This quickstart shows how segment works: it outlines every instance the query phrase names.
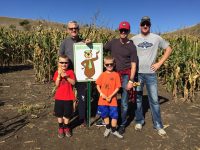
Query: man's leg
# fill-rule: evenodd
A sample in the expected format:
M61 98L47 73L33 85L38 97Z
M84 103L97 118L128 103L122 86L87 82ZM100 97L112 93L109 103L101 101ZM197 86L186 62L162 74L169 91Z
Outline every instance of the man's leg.
M146 74L145 79L146 77L146 84L148 95L149 103L152 115L154 129L155 127L158 130L163 128L162 119L161 121L160 105L158 99L158 95L157 82L157 78L156 74Z
M135 120L136 124L135 129L137 130L141 130L142 128L142 126L144 123L143 109L142 104L143 91L144 83L144 79L142 74L138 74L138 82L140 82L140 86L137 86L136 89L137 93L136 98L136 103L135 116Z
M122 134L125 132L125 126L127 121L127 117L128 103L128 93L126 89L127 84L129 79L128 80L128 75L122 75L122 90L121 105L121 124L119 129L119 133Z
M85 120L86 122L86 101L87 101L86 97L87 83L83 82L78 82L76 86L77 90L78 106L79 121L82 123L84 123Z

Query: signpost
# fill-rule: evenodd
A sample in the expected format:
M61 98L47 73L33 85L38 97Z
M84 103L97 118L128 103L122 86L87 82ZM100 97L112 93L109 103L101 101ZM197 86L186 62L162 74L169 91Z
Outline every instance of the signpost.
M88 45L81 43L77 43L75 44L74 45L74 69L76 76L77 81L80 82L87 82L87 126L90 127L91 121L90 122L91 114L91 81L96 81L96 80L102 72L103 70L102 62L103 60L103 47L102 43L93 43L89 45Z

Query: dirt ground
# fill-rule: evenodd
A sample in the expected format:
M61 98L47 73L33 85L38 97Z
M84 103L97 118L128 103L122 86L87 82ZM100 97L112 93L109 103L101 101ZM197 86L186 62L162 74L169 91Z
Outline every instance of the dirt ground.
M159 95L161 106L161 111L164 124L166 128L167 136L163 137L159 136L152 126L151 115L148 106L145 110L145 119L146 123L142 131L140 132L134 130L134 123L133 119L129 118L130 122L126 129L124 136L124 139L117 139L111 135L107 138L102 137L106 127L97 127L93 124L90 128L86 127L74 126L73 130L73 137L60 139L57 136L57 124L56 119L53 115L53 108L54 102L51 93L53 85L52 83L45 84L35 83L34 78L34 73L33 69L27 66L19 66L9 69L1 70L0 73L0 150L65 150L69 149L72 150L154 150L158 149L167 150L200 150L200 104L196 102L192 103L182 103L176 104L172 99L171 94L166 91L160 83L159 86ZM147 97L145 94L144 98L145 98L144 102L147 103Z

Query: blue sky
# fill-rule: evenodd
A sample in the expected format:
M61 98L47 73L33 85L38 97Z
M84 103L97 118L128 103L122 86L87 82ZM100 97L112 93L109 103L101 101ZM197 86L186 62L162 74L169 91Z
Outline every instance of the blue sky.
M2 0L1 3L0 16L4 16L17 18L38 19L43 19L56 22L65 23L71 20L76 20L83 24L85 23L89 24L94 22L95 13L97 16L96 24L100 26L104 26L108 27L112 29L118 29L118 24L122 21L129 21L131 25L131 29L132 33L139 33L139 24L141 17L147 15L151 17L152 23L152 32L162 32L173 31L182 28L200 23L200 0L135 0L74 0L36 0Z

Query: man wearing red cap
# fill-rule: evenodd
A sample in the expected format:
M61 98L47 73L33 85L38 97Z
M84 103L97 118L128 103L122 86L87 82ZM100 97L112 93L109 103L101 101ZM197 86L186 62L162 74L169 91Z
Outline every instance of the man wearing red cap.
M121 107L121 124L119 128L119 133L122 134L125 132L125 126L127 121L126 116L127 118L128 102L128 90L129 90L133 87L133 83L136 71L137 54L135 45L134 45L132 41L128 39L128 36L130 32L130 25L128 22L124 21L119 24L119 28L120 38L109 41L104 47L105 51L110 51L112 56L115 58L116 64L116 70L121 76L122 88Z
M170 55L172 51L171 46L170 48L169 43L159 36L150 32L151 22L149 17L148 16L144 16L141 20L140 25L141 33L131 38L136 46L137 47L138 61L138 81L140 82L140 86L137 87L137 95L136 102L137 106L135 112L136 121L135 130L141 130L145 122L144 119L142 106L142 102L143 88L145 83L148 95L148 99L151 111L153 123L154 128L158 131L158 134L162 136L166 135L166 133L164 129L163 128L160 111L160 105L158 99L157 79L156 72L161 66L168 58ZM156 59L158 52L159 48L163 49L166 51L165 52L161 58L156 63Z

